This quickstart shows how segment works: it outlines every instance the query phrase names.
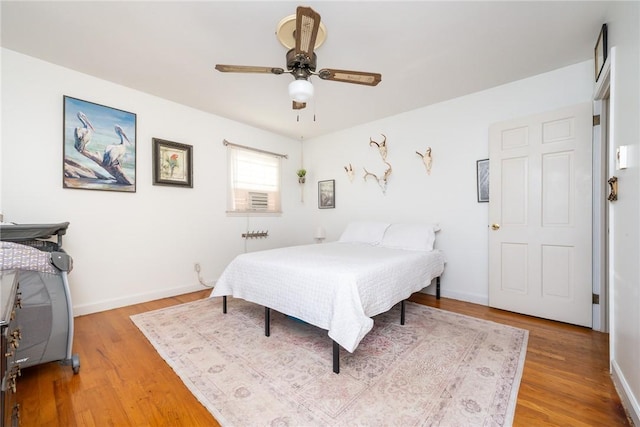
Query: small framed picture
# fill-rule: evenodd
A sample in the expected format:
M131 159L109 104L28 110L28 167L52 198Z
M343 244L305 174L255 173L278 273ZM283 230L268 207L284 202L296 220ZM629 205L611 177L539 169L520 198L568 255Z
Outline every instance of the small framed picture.
M318 182L318 205L319 209L335 208L335 180L325 180Z
M477 160L477 202L489 202L489 159Z
M193 188L192 146L175 142L153 138L153 184L158 185L179 186L184 187Z
M597 82L599 78L607 58L607 52L608 48L607 43L607 24L603 24L600 31L594 50L595 72L595 81Z

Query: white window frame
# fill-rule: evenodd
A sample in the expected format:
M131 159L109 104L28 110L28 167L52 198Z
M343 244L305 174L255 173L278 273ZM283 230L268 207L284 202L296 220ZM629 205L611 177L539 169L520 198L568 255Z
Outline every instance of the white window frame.
M281 180L282 158L287 156L235 144L224 141L227 148L228 179L227 214L248 214L277 215L282 213L281 204Z

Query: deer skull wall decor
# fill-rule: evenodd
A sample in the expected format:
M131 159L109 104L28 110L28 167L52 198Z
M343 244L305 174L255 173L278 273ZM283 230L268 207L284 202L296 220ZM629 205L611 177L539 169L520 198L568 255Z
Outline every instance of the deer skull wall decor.
M383 160L384 161L386 161L387 152L386 141L386 137L384 134L380 134L383 136L383 142L379 143L370 138L370 144L369 142L370 147L375 145L378 149Z
M382 190L384 195L386 193L387 181L392 172L391 164L386 161L387 151L386 140L386 136L382 134L383 138L383 142L379 143L370 138L369 146L376 146L378 149L383 161L387 166L387 168L384 173L380 179L376 174L370 172L365 168L363 168L365 172L364 178L365 182L369 176L373 177L376 181Z
M425 154L419 153L421 152L416 151L416 154L421 157L426 169L428 175L430 175L431 171L432 162L431 147L427 147Z

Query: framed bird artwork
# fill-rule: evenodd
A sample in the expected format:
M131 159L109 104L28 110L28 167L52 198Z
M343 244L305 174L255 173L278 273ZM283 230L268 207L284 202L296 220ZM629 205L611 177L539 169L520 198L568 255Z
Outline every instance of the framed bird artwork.
M63 103L63 188L132 192L136 191L136 115L137 114L64 95Z
M167 185L193 188L193 146L156 138L152 138L153 144L153 185Z

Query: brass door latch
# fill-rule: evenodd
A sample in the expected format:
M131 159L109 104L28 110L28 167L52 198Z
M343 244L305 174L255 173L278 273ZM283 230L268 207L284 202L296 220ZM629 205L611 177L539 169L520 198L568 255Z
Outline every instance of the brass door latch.
M610 187L610 193L608 197L609 202L610 201L616 201L618 196L618 179L615 175L608 180L608 183Z

